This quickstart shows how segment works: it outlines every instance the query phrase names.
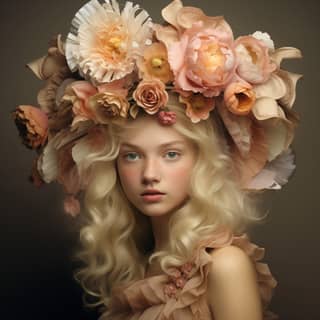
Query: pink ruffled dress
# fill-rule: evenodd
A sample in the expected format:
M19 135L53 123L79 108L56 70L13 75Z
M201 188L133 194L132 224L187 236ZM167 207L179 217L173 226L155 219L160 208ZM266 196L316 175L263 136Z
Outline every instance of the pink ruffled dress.
M260 291L261 298L264 309L264 320L279 319L276 315L266 309L271 299L273 291L277 284L269 269L267 264L259 262L264 256L264 249L250 242L246 233L239 236L235 236L227 232L218 233L204 241L201 241L194 251L194 255L192 260L178 268L173 268L173 275L163 274L149 277L136 281L132 282L127 285L115 288L112 295L110 309L112 316L107 319L118 320L215 320L207 302L206 292L207 288L207 279L209 271L209 264L213 261L208 251L229 245L233 245L242 249L251 259L254 264L257 274L257 279ZM99 320L106 320L103 314Z

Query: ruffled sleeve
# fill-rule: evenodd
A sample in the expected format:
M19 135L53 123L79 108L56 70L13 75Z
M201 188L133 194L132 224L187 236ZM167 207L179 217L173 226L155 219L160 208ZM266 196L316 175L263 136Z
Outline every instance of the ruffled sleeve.
M158 320L162 319L179 320L212 320L213 316L208 306L206 293L207 289L207 280L212 258L208 250L218 248L230 245L236 246L243 250L251 259L255 267L262 302L264 310L264 320L277 319L276 315L266 309L271 299L273 290L277 284L276 280L273 277L267 264L260 262L264 255L264 249L250 242L246 233L239 236L234 236L229 232L223 231L201 241L197 245L192 258L189 262L179 267L171 269L168 273L143 279L114 290L109 311L112 316L107 318L101 317L100 320L113 319L118 320Z

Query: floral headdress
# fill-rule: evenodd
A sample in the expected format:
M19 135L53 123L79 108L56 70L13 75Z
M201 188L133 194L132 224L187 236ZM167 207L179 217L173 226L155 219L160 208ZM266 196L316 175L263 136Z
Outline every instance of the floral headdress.
M45 80L45 85L38 94L39 107L21 105L12 113L25 145L37 151L38 155L34 162L31 178L35 185L57 181L62 184L66 193L65 210L74 216L79 212L80 206L76 196L86 187L87 179L80 177L78 165L89 153L98 150L104 142L102 127L119 118L135 118L140 111L156 116L161 124L168 125L175 123L175 114L167 108L168 92L175 92L189 119L194 123L207 119L211 111L220 119L225 129L230 151L243 188L256 190L267 189L280 189L287 181L294 168L293 155L290 148L298 118L292 108L295 98L296 81L302 76L282 70L280 66L283 59L301 57L300 50L289 47L275 49L273 41L268 34L258 31L250 35L234 38L231 28L222 16L207 17L201 9L193 7L184 7L180 0L174 0L161 11L166 24L162 25L153 23L147 12L128 1L121 10L116 0L91 0L79 10L72 21L71 30L64 43L59 35L51 41L47 55L28 65L38 78Z

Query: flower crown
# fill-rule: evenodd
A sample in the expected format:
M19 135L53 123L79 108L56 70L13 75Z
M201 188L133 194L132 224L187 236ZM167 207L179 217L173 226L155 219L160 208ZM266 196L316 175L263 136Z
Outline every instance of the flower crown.
M279 68L283 58L301 58L300 50L289 47L275 49L273 41L268 34L258 31L250 35L234 38L231 28L222 16L207 17L201 9L193 7L184 7L180 0L174 0L161 11L166 24L153 23L147 12L128 1L121 10L116 0L91 0L78 11L72 21L71 30L64 43L59 35L51 41L47 55L27 65L39 78L47 82L38 95L38 107L22 104L12 113L25 145L38 152L31 175L33 183L38 186L55 180L62 184L67 195L64 203L66 211L74 215L80 211L79 202L76 197L86 186L86 179L80 176L78 166L88 153L97 151L103 144L103 126L121 118L136 118L139 111L156 116L162 125L172 125L177 115L166 107L168 100L168 91L176 94L186 114L193 123L207 119L211 111L220 119L225 131L230 151L243 188L256 190L267 189L280 189L287 181L294 168L293 155L289 147L292 142L298 118L292 107L295 99L296 83L301 75L291 73Z

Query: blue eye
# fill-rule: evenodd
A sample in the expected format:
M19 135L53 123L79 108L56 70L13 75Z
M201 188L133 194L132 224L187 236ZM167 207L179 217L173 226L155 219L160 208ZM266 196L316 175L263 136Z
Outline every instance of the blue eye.
M166 158L172 160L173 160L177 159L180 155L181 154L175 151L170 151L166 153Z
M135 161L139 159L139 157L138 153L134 152L128 152L130 153L126 153L124 156L125 160L130 161Z

